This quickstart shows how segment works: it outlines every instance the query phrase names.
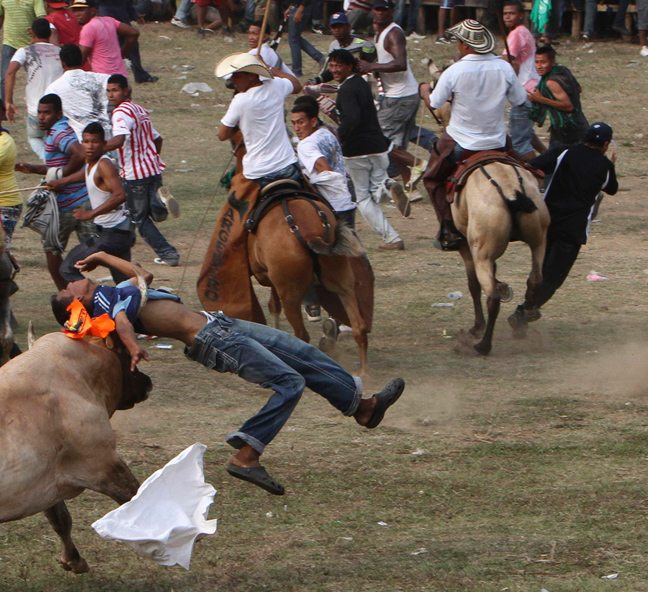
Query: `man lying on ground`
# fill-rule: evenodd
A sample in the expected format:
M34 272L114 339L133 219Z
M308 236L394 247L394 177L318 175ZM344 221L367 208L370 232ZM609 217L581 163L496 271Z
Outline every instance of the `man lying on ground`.
M80 271L90 271L101 265L118 270L132 278L115 287L99 286L87 278L72 282L52 300L52 308L57 321L63 325L69 318L68 306L75 300L79 300L93 317L107 313L114 319L119 336L131 354L133 369L140 360L148 360L148 355L140 346L134 331L178 340L184 343L187 357L219 372L235 373L249 382L272 388L274 392L264 407L238 430L227 435L226 441L239 451L228 462L227 471L233 476L250 482L276 495L285 494L283 486L271 477L259 461L261 454L287 421L306 387L321 395L346 416L353 416L358 424L371 429L379 426L387 409L397 401L404 388L404 381L399 378L391 381L383 390L369 398L362 398L362 381L352 376L334 361L312 346L281 331L262 325L230 318L222 313L210 313L187 308L177 296L149 288L147 302L137 317L141 297L133 264L100 251L75 264ZM153 275L139 268L139 272L150 286Z

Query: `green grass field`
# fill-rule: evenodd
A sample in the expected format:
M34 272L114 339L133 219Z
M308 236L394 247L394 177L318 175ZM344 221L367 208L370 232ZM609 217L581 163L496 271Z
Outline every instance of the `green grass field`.
M590 121L605 120L614 127L622 192L606 198L589 240L565 285L546 308L525 342L513 341L505 319L523 294L531 260L526 247L513 243L498 265L498 276L512 285L517 296L502 308L490 358L463 357L454 348L473 320L461 258L434 250L430 241L438 226L430 204L417 202L409 219L386 210L406 242L406 252L379 253L378 240L361 220L358 226L376 273L376 311L369 353L371 372L366 391L371 393L397 374L405 378L408 389L377 431L364 431L307 392L288 424L263 457L268 470L286 486L287 495L280 499L228 476L223 467L231 453L223 438L264 403L267 393L232 376L210 373L184 359L180 345L169 352L150 346L151 362L141 366L155 382L150 400L113 417L120 453L141 481L197 440L207 445L205 475L218 491L209 516L219 520L218 533L196 544L190 571L158 566L117 543L101 540L89 525L116 506L109 499L88 491L69 503L77 546L92 568L90 573L75 577L58 567L59 542L42 514L0 526L0 591L60 592L206 592L210 591L341 592L514 592L642 592L648 578L646 464L648 460L647 335L646 150L648 68L636 46L602 41L589 48L580 43L561 44L559 60L571 67L584 88L583 107ZM229 161L229 145L218 142L216 132L231 95L213 75L214 64L227 53L247 49L247 36L237 35L233 45L161 24L148 24L143 29L143 62L161 81L134 89L134 100L146 106L164 139L165 182L182 203L182 218L163 223L162 230L181 252L181 268L154 267L154 253L139 240L134 257L157 275L154 285L178 287L185 302L198 307L194 284L224 193L217 184ZM57 329L47 303L53 288L36 235L25 229L16 233L13 246L23 268L13 306L21 325L19 340L25 346L27 321L33 319L38 335ZM409 46L412 65L420 81L426 80L422 59L448 60L454 49L434 45L431 38ZM337 357L353 373L359 360L353 339L343 335ZM11 128L19 146L20 159L33 162L21 122ZM194 97L179 91L186 82L207 82L215 91ZM458 289L467 295L449 310L430 307ZM610 279L593 284L584 279L591 269ZM332 38L309 36L323 50ZM310 324L312 340L319 340L319 325ZM287 43L281 43L280 54L289 62ZM20 175L19 185L31 186L34 180ZM313 74L316 64L304 56L305 66ZM431 117L424 116L425 125L439 132Z

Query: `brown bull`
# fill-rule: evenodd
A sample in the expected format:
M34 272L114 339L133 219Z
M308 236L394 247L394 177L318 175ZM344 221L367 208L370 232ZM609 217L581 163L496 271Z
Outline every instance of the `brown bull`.
M152 385L149 377L139 372L130 373L130 357L121 343L109 336L106 341L94 337L91 341L70 339L60 332L46 335L34 343L29 351L15 358L0 369L0 522L17 520L43 511L63 543L62 567L75 573L88 571L87 563L79 554L71 539L71 519L64 501L78 496L86 488L105 494L121 504L131 500L140 484L117 453L115 438L109 419L116 410L130 408L147 397Z

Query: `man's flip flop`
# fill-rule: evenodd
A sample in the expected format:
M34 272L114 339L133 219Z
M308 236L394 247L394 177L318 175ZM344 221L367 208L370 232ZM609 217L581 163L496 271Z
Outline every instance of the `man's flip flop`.
M366 426L368 429L372 429L376 427L380 424L384 417L386 410L398 400L404 390L405 384L404 380L400 378L397 378L388 383L384 389L375 395L376 399L376 406L372 416Z
M284 495L285 491L284 487L270 476L263 466L242 467L229 463L226 468L229 474L235 477L254 484L275 495Z

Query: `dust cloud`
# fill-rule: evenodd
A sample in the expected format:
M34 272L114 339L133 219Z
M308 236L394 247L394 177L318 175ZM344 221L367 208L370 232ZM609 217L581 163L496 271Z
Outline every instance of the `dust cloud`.
M568 370L563 378L571 390L605 395L619 400L644 395L648 392L648 344L640 342L629 342L624 344L606 346L598 351L591 351L581 360Z
M405 430L423 429L432 430L452 424L454 419L459 415L461 404L461 386L456 382L434 378L436 379L423 382L407 382L405 390L398 403L389 410L385 423L390 426Z

